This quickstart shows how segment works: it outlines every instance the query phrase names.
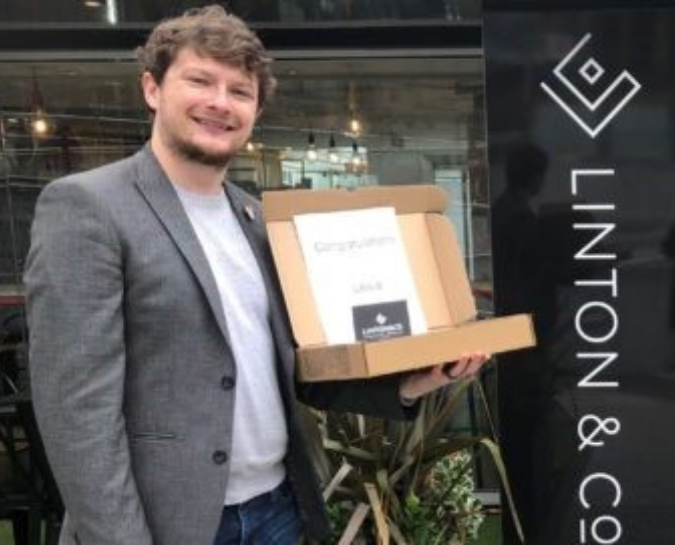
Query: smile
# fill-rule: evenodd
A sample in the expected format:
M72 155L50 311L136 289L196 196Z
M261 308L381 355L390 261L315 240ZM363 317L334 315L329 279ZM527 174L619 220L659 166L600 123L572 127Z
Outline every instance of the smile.
M198 124L205 127L209 129L221 131L231 131L237 129L233 125L221 120L210 119L206 118L193 118Z

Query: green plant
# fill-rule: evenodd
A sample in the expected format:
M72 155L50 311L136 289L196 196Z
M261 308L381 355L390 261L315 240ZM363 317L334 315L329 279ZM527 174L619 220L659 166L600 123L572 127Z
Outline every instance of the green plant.
M487 411L484 393L479 382L471 380L462 382L426 397L422 402L417 418L410 422L397 422L351 414L307 411L308 427L314 438L314 460L326 485L324 493L331 519L333 535L330 543L347 544L362 544L433 545L464 544L475 535L483 519L481 506L474 496L472 469L472 452L482 447L489 453L502 480L507 500L512 501L498 446L489 436L452 436L449 426L468 388L475 388Z
M465 449L441 458L431 469L419 496L412 491L406 499L402 524L405 535L413 536L412 543L449 543L453 538L461 543L477 538L479 529L484 519L481 502L474 496L475 488L472 469L472 457L469 450Z

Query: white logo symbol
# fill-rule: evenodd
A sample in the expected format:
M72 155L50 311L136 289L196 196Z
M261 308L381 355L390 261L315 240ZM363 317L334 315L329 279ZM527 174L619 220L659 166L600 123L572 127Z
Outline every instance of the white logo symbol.
M378 314L375 319L378 324L380 325L384 325L388 320L388 318L384 315L382 313L378 313Z
M622 109L639 90L642 86L628 71L624 70L596 99L592 100L570 81L563 71L578 53L592 37L590 33L585 35L563 60L554 68L554 73L558 81L582 103L586 110L592 114L610 98L618 102L613 106L608 106L608 111L599 122L593 123L587 122L582 119L582 112L577 112L544 81L540 84L544 91L556 101L572 118L579 126L594 139L604 128ZM591 56L581 67L577 69L577 73L585 80L589 87L594 87L600 78L605 74L605 70ZM623 89L618 89L619 85Z

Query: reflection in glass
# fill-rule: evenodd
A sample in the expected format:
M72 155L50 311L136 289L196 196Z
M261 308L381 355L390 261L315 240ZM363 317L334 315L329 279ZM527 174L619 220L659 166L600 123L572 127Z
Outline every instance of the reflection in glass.
M472 278L482 285L490 285L490 245L487 233L487 197L483 155L485 150L482 108L482 77L479 59L397 59L277 61L276 68L280 83L276 98L266 109L249 143L230 167L229 176L235 182L255 192L284 187L326 188L427 183L442 185L453 198L449 213L457 226ZM134 62L102 62L0 63L0 79L4 85L0 113L5 128L3 151L6 184L11 190L36 191L53 178L106 163L133 153L149 136L148 116L140 91ZM19 258L26 252L22 245Z
M379 20L444 20L477 19L480 15L480 0L372 0L368 1L336 0L232 0L225 3L233 12L250 22L293 22ZM116 24L126 22L153 22L180 14L189 8L201 6L205 3L197 0L58 0L35 0L28 2L21 0L3 0L3 7L0 13L0 22L75 22Z

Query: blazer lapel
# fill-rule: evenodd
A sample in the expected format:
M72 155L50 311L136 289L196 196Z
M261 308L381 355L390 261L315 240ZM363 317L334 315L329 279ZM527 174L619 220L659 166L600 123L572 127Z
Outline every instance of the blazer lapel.
M150 148L146 145L137 156L137 175L135 183L142 195L167 231L192 270L202 288L220 329L229 344L229 335L225 316L216 282L206 257L199 241L172 185L161 168Z
M268 243L259 203L255 199L244 192L233 187L231 183L225 183L224 187L235 215L239 222L258 263L267 293L270 307L270 322L280 356L283 362L286 373L291 379L294 375L295 351L290 329L290 325L282 299L281 290L273 269L273 261Z

